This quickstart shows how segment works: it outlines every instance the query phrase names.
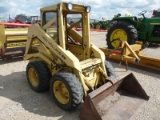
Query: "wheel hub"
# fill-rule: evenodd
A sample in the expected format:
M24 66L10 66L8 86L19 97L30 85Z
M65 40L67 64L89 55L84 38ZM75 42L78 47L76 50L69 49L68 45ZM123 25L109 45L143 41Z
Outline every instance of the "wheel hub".
M57 100L62 104L67 104L69 101L69 92L65 84L62 82L58 80L59 81L56 81L53 85L53 91Z
M37 87L39 83L38 75L35 69L34 68L30 68L28 72L30 83L35 87Z
M113 39L117 39L118 38L122 40L123 41L127 41L128 37L127 38L127 33L122 29L117 29L113 31L111 35L110 40L111 42ZM120 45L120 41L116 40L117 41L112 42L112 44L114 47L118 47Z

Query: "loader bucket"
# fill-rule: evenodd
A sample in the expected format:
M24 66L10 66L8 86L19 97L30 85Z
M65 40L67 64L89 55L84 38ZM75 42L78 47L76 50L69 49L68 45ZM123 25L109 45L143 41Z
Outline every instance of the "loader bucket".
M80 119L83 120L124 120L129 119L140 106L145 100L149 100L149 97L139 83L135 77L131 72L127 72L122 76L115 78L117 79L112 80L113 83L112 84L109 82L103 85L97 89L87 95L83 104L82 107L80 114Z

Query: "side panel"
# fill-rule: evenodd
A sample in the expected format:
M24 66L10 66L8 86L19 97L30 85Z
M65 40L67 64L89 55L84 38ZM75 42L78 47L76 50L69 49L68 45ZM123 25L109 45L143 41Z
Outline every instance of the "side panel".
M160 19L158 18L144 18L146 19L142 19L139 24L138 29L138 36L139 40L153 42L159 42L160 44Z
M4 56L3 55L5 51L6 43L6 39L5 32L4 25L0 25L0 56Z
M53 53L57 55L67 66L73 67L79 71L81 71L81 69L79 61L70 51L65 50L54 42L52 38L46 33L41 28L38 24L36 24L32 25L29 29L28 36L27 44L26 45L26 49L24 57L24 59L29 58L27 57L29 54L32 43L33 38L36 37L47 47L50 49L51 53Z

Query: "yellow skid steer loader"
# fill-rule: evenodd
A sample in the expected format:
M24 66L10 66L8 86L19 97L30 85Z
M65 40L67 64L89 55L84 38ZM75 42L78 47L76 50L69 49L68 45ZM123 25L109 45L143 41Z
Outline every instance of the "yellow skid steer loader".
M25 51L24 58L25 60L29 60L26 70L28 82L30 86L34 91L39 92L46 90L50 88L51 93L56 104L61 108L65 110L72 110L82 103L82 108L80 114L80 118L85 120L116 119L129 119L132 115L139 107L144 101L150 99L132 73L128 72L122 76L115 78L115 73L113 68L109 62L105 60L105 56L103 52L93 44L91 43L90 36L90 32L89 13L92 7L82 5L67 3L62 2L58 4L42 8L41 9L41 24L33 24L28 30L28 38ZM81 26L82 30L78 32L73 29L77 26ZM80 18L76 21L74 21L70 18ZM84 100L84 103L81 102Z

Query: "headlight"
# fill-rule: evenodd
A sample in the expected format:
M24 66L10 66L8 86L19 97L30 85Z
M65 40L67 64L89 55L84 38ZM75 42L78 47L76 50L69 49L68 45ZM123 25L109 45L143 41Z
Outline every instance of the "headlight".
M73 8L73 7L72 3L68 3L67 5L67 9L70 10L74 9Z
M90 6L86 6L86 11L88 14L91 10L91 7Z

